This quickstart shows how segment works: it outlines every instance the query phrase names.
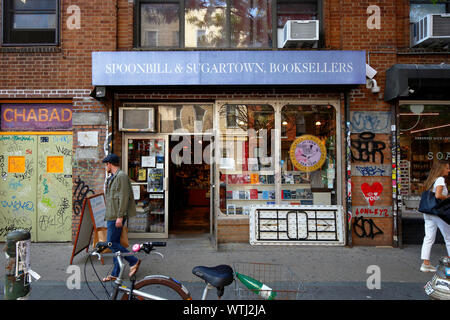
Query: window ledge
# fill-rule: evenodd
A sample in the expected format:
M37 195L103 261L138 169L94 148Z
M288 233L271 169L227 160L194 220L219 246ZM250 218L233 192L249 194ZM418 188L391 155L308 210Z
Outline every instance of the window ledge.
M449 54L450 52L450 50L448 49L434 47L432 48L414 48L410 47L412 48L405 48L399 49L397 53L400 55L405 54Z
M58 46L19 46L12 47L6 46L2 46L4 47L0 47L0 52L3 53L58 53L62 52L62 48Z

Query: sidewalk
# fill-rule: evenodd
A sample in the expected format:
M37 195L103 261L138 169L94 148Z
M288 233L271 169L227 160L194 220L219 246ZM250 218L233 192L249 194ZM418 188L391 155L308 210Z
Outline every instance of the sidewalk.
M406 246L402 249L382 247L355 247L351 248L320 246L252 246L248 244L223 244L217 252L212 248L207 235L174 237L167 240L167 246L157 250L164 254L164 259L156 255L143 255L143 260L137 278L150 274L168 275L183 283L191 292L194 299L199 299L204 286L203 282L192 274L191 269L197 265L213 266L221 264L232 264L238 261L282 264L288 266L304 284L306 291L301 299L337 299L341 300L364 299L428 300L422 287L432 278L432 274L419 272L421 246L417 245ZM89 291L84 281L84 267L87 255L84 250L74 257L73 264L80 267L82 275L82 289L69 290L66 285L66 281L70 274L66 273L73 248L72 243L31 243L31 268L41 275L41 279L31 284L32 290L29 299L91 300L95 298ZM368 277L367 268L372 265L378 266L381 271L381 289L368 290L366 283ZM95 268L100 277L107 275L112 265L112 257L104 257L105 265L101 264L99 260L94 261ZM103 300L105 296L89 263L87 269L88 281ZM439 257L446 255L444 245L433 245L432 262L437 264ZM224 299L235 299L234 284L226 289ZM2 272L0 282L1 290L0 295L3 299L4 272ZM5 255L1 254L0 265L5 266ZM216 299L213 289L208 299ZM131 244L140 242L140 239L130 239ZM6 244L0 243L0 250Z

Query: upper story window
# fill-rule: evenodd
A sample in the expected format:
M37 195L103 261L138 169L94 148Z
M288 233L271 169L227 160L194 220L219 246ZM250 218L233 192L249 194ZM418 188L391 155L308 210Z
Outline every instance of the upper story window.
M179 16L180 8L179 3L171 3L168 2L164 3L140 3L140 47L177 47L179 44Z
M271 48L277 45L275 41L282 33L282 29L287 20L320 20L320 6L321 0L165 0L138 0L137 5L136 19L137 23L136 46L149 49L156 48Z
M3 44L10 45L54 45L58 43L59 9L59 4L58 0L3 0Z
M410 22L417 22L424 17L429 14L444 14L450 12L450 1L442 0L437 1L434 3L430 0L410 0Z

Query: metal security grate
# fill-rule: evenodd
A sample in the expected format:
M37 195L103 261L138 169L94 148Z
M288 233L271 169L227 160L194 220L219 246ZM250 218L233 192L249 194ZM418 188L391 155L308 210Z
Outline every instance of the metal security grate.
M432 24L433 32L433 36L437 37L439 36L446 37L450 37L450 16L446 16L434 15L433 18L433 26Z
M257 209L255 213L256 223L256 239L259 241L339 241L337 209L303 209L303 208L287 210L273 208L275 209Z

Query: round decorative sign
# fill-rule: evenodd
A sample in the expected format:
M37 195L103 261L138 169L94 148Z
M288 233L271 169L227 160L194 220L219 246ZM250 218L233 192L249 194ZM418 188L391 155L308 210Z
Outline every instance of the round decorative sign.
M326 149L324 144L318 137L311 135L302 135L293 142L290 149L290 157L292 162L295 167L301 171L306 172L310 172L315 171L321 168L324 163L326 159Z

